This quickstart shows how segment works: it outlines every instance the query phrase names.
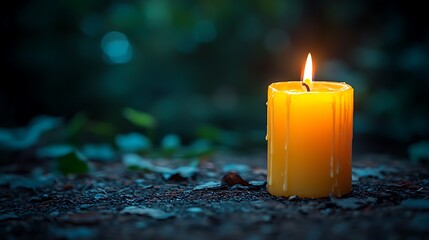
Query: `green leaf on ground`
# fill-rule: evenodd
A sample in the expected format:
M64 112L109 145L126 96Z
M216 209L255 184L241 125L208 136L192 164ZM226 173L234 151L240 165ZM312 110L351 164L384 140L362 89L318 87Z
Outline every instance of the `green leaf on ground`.
M123 111L123 116L128 120L135 125L139 127L150 129L154 128L156 124L155 118L151 115L145 112L143 112L130 108L125 108Z
M81 151L84 156L88 159L91 160L95 160L107 162L114 160L116 154L115 153L114 149L108 144L86 144L82 147Z
M208 125L201 125L196 129L196 133L197 137L209 140L214 142L218 142L221 140L222 130L214 126Z
M58 127L60 126L62 122L60 118L53 117L47 116L38 116L33 119L30 124L26 127L10 129L6 129L0 128L0 149L13 150L20 150L25 149L34 145L38 143L43 133Z
M130 152L147 151L151 149L152 145L150 140L146 136L139 133L133 132L130 133L116 136L115 141L117 145L122 151L126 152Z
M163 175L164 179L169 179L176 175L182 178L187 179L193 177L197 173L198 169L198 161L192 161L189 165L181 166L174 168L164 166L160 166L156 165L151 161L145 158L143 158L138 155L129 153L123 156L123 163L128 169L133 170L141 170L148 171L156 173L159 173Z
M63 156L57 158L57 163L56 167L59 172L64 175L83 174L89 172L89 168L88 164L84 158L81 154L75 151L70 153Z
M203 139L199 139L190 144L183 157L188 158L195 158L208 156L212 155L215 151L215 149L213 145L210 141Z
M164 137L161 142L161 147L164 149L175 149L179 148L181 144L181 140L180 140L179 136L178 136L174 134L169 134L165 136Z
M79 134L82 129L83 129L85 125L88 120L86 114L82 112L78 112L80 113L75 114L69 122L68 122L66 130L69 137L73 137Z
M36 156L39 158L55 158L63 156L70 153L74 151L74 147L70 145L64 144L57 144L53 145L45 146L43 147L38 149L36 153Z
M0 186L5 185L9 185L10 188L18 188L20 187L30 189L34 189L42 187L45 187L52 184L54 181L54 176L51 174L46 175L38 174L33 174L33 176L27 176L12 174L0 174Z
M164 155L170 156L172 155L180 149L181 145L181 141L180 137L174 134L167 134L169 135L164 136L162 140L161 141L161 148Z
M164 212L164 211L160 209L143 207L131 206L127 206L119 213L124 214L129 214L142 215L150 217L157 220L163 220L174 217L175 216L174 213L172 213Z
M115 135L115 126L112 124L108 122L101 121L97 121L91 120L92 121L88 121L87 127L88 125L88 131L89 131L96 135L101 136L105 136L110 137Z

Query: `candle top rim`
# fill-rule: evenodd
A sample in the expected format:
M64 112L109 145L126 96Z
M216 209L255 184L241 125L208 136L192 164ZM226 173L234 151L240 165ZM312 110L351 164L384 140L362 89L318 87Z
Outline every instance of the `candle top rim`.
M310 92L304 91L301 85L302 81L284 81L282 82L275 82L270 84L268 88L274 91L283 92L291 94L304 94L327 93L332 93L341 92L349 90L353 90L353 88L348 84L344 82L321 81L314 81L313 86Z

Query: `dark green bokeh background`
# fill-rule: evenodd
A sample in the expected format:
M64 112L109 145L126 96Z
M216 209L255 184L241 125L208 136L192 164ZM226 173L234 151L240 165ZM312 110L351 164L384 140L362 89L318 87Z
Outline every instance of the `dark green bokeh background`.
M306 1L290 0L252 1L193 1L135 0L129 1L39 0L7 2L1 9L2 49L2 77L0 89L1 128L23 127L36 115L60 116L67 120L79 113L85 112L88 118L113 126L116 133L127 132L130 127L121 114L124 108L129 107L151 114L157 121L156 140L169 133L176 133L186 142L197 138L202 126L222 130L221 142L240 148L265 149L266 108L265 104L267 87L272 81L299 80L307 53L311 51L316 67L315 80L345 81L355 88L355 107L354 148L358 151L374 151L382 148L404 153L409 145L429 138L429 112L427 103L429 55L429 33L427 29L427 19L420 6L404 3L367 1Z

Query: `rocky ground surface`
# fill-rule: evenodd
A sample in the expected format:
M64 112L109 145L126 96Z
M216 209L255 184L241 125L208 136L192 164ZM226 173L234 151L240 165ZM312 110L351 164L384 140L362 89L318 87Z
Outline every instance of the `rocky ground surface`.
M77 176L60 176L46 173L43 168L33 167L29 175L18 163L5 165L1 167L0 188L0 239L253 239L429 239L429 172L427 167L389 156L369 154L353 157L353 192L342 198L302 199L293 196L288 198L271 196L266 189L265 155L251 157L219 155L196 162L189 162L161 159L154 161L146 160L136 155L125 155L121 161L106 163L94 163L92 171L88 174Z

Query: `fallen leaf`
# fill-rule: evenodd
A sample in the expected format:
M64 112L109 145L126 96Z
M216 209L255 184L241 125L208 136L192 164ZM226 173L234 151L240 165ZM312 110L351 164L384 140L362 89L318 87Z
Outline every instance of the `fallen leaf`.
M248 165L232 163L227 163L229 164L225 164L222 169L225 173L232 171L234 171L240 173L245 173L250 171L250 167Z
M57 144L55 145L51 145L40 148L37 150L36 154L38 158L55 158L63 156L70 153L74 151L74 147L70 145L64 144Z
M62 122L60 118L53 117L47 116L38 116L31 121L29 125L25 127L19 128L10 129L0 128L0 149L17 150L25 149L32 146L38 142L42 134L47 131L51 130L60 126Z
M116 144L122 151L127 152L147 151L147 150L151 149L152 145L150 140L146 136L139 133L133 132L130 133L116 136L115 140Z
M87 158L93 160L97 160L106 162L114 160L115 156L115 153L112 147L108 144L85 144L81 150L82 154Z
M220 183L222 182L219 182L212 181L199 185L196 186L192 189L195 190L202 190L209 189L220 188L222 184Z
M130 206L126 207L119 213L124 214L131 214L142 215L150 217L154 219L161 220L162 220L174 217L175 215L172 213L167 213L162 210L153 208L139 207L133 206Z
M75 151L60 157L58 159L57 157L57 162L56 167L58 171L64 175L79 174L83 174L89 172L89 166L87 162L83 156L79 153L80 152Z
M183 166L175 169L171 169L170 171L163 174L164 179L168 180L172 178L174 175L178 175L183 178L185 179L190 178L195 175L197 171L197 167L194 165L190 165L192 166Z
M123 156L123 163L126 167L131 168L136 168L142 170L147 170L153 172L162 174L164 178L168 180L175 175L179 175L185 179L189 178L195 175L198 170L197 166L199 161L194 161L188 166L182 166L174 169L172 168L154 165L151 161L143 158L138 155L129 153Z
M69 138L73 138L80 134L85 125L88 121L88 119L87 115L83 112L79 112L73 116L71 120L67 123L66 130L66 132Z
M151 129L151 128L155 127L156 123L156 122L153 116L145 112L140 111L130 108L125 108L123 111L123 116L128 120L135 125L139 127Z
M0 185L9 185L10 188L16 188L20 187L30 189L34 189L47 186L52 184L54 180L54 176L50 174L48 175L37 175L29 177L24 176L20 175L8 174L0 174Z
M260 187L261 187L265 186L267 182L265 181L250 181L249 184L253 186Z
M212 155L214 151L214 147L211 142L205 139L198 139L191 143L185 151L183 157L188 158L195 158Z
M174 134L169 134L165 136L164 136L162 140L161 141L161 148L165 151L174 151L178 149L181 145L181 142L180 137Z
M136 179L135 182L139 188L144 189L142 190L153 188L153 185L147 184L145 184L143 179Z
M186 211L189 212L194 213L198 213L203 212L203 209L198 207L189 207L191 208L187 208Z
M113 124L109 122L97 120L88 120L86 123L86 127L87 131L97 136L104 137L113 137L117 131L115 130L116 126Z

